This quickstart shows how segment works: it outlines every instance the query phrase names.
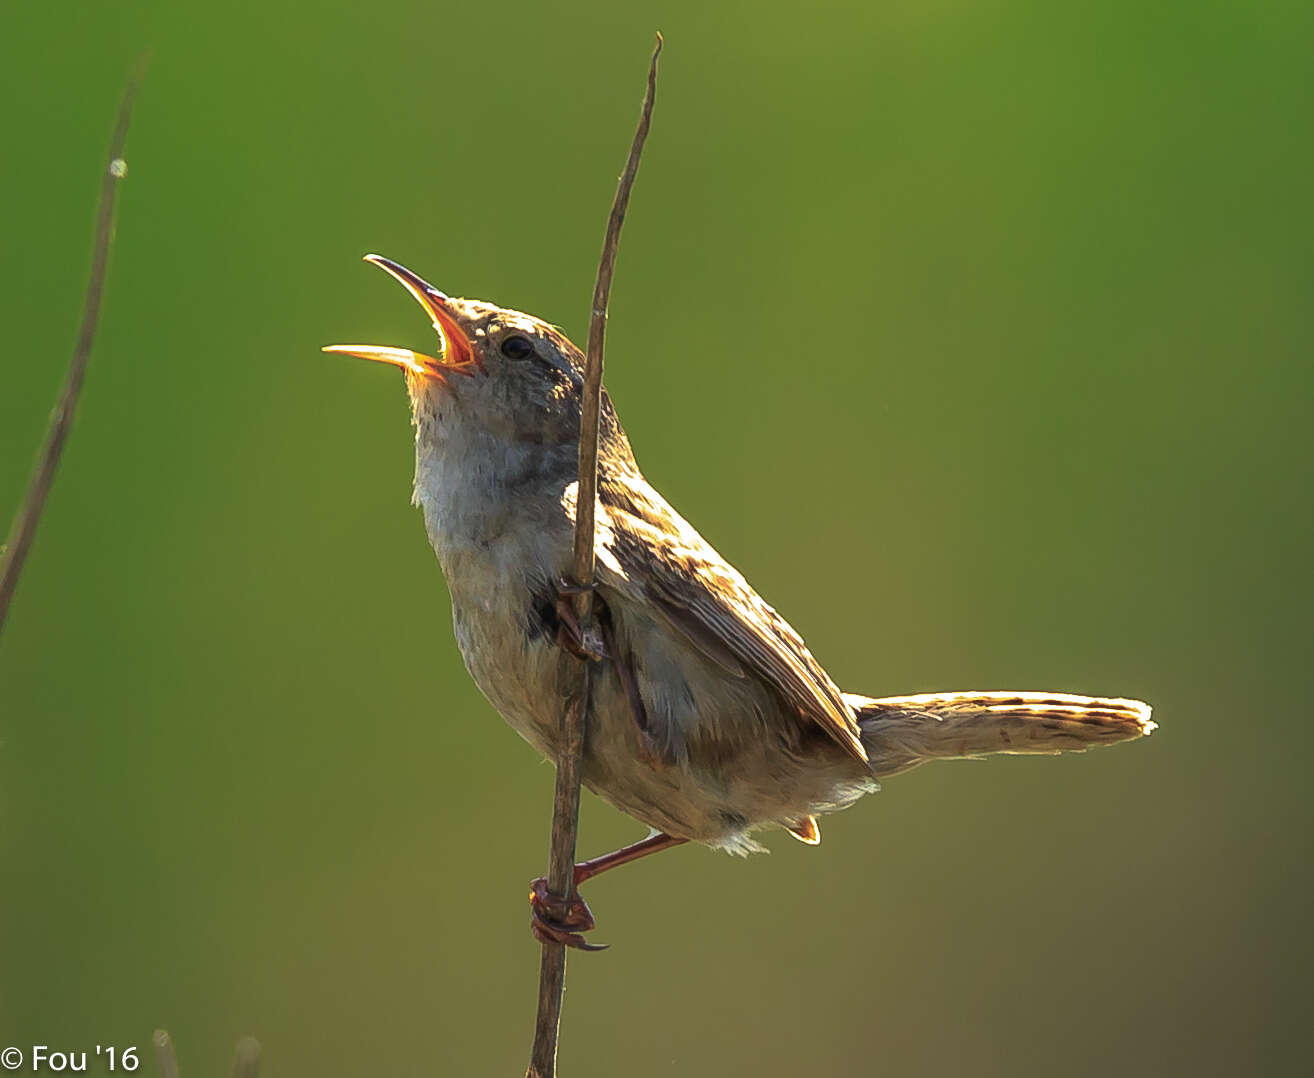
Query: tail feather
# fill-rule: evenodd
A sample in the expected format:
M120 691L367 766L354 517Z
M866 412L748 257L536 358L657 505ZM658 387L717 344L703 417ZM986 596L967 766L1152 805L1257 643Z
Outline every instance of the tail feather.
M1054 754L1065 751L1082 751L1097 745L1118 743L1150 734L1155 728L1149 705L1130 699L1089 697L1062 693L969 691L952 693L933 693L875 699L845 693L845 700L855 711L873 771L882 778L905 771L931 759L975 757L995 753L1024 754Z

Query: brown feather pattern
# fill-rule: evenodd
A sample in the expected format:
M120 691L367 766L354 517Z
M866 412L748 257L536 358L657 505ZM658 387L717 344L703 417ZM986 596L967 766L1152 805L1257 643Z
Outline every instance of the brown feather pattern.
M696 648L734 676L743 677L745 669L770 685L796 714L815 723L855 759L865 763L867 757L854 716L839 690L789 624L753 590L741 574L732 567L646 483L631 484L624 473L610 477L601 485L600 498L611 525L603 540L620 567L677 631Z

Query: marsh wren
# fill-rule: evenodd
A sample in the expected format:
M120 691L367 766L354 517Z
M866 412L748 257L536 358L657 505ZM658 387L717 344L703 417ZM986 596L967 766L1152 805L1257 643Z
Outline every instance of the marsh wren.
M582 781L591 790L655 831L643 841L576 867L576 881L688 840L742 855L762 849L751 835L762 829L783 828L807 843L820 842L818 816L845 808L888 777L933 759L1078 750L1142 737L1154 729L1148 705L1135 700L1040 692L974 691L876 698L841 692L790 625L645 480L605 390L600 431L595 600L602 645L592 656L602 664L583 748ZM439 357L375 345L334 345L325 349L402 367L416 428L415 498L450 591L456 642L474 682L509 724L545 756L556 759L563 702L558 679L561 647L580 652L583 646L563 595L571 559L584 355L560 330L532 316L479 301L450 298L395 261L369 254L421 304L441 339ZM593 920L582 900L555 905L539 880L532 895L535 935L578 947Z

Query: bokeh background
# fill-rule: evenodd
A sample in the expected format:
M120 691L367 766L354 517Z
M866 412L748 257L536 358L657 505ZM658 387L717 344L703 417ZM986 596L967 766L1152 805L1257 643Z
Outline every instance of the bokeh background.
M407 296L359 256L386 252L451 291L543 314L582 339L604 218L632 130L653 29L667 34L657 116L626 229L612 307L608 381L648 475L802 632L844 687L876 694L971 687L1060 689L1148 698L1163 728L1147 742L1080 757L932 765L826 823L818 850L776 837L773 856L741 861L686 848L591 885L608 954L571 960L561 1060L566 1075L1122 1075L1292 1073L1306 1066L1311 959L1311 467L1314 11L1308 4L792 3L129 3L8 7L0 47L6 125L0 287L0 507L6 524L23 491L76 331L100 169L121 85L140 51L154 49L132 129L104 320L76 429L0 648L0 1044L141 1045L167 1026L188 1076L223 1073L239 1034L262 1040L267 1074L520 1074L528 1054L538 954L526 931L525 882L545 864L552 771L494 715L465 676L453 644L446 591L409 498L412 447L399 374L317 351L341 339L429 347L429 329ZM586 795L580 850L594 854L643 835L642 828Z

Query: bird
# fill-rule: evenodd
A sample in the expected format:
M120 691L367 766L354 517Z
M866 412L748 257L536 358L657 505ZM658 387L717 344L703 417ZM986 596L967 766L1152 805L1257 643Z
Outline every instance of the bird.
M395 365L404 371L415 435L414 497L450 593L454 637L468 672L487 700L524 739L555 763L561 746L562 656L565 651L599 663L580 766L584 786L651 829L648 838L575 866L575 885L631 861L690 841L738 855L762 851L755 833L778 828L813 846L821 840L818 817L846 808L890 777L931 760L1001 754L1050 754L1137 739L1155 730L1150 706L1138 700L1057 692L960 691L873 698L840 690L792 628L644 477L608 393L601 397L593 591L597 638L582 634L572 612L570 569L578 483L578 444L585 357L560 329L534 316L481 301L450 297L398 262L373 253L364 258L393 276L423 308L438 336L437 356L380 345L340 344L322 350ZM582 896L552 896L541 878L531 885L531 929L540 940L597 950L583 935L596 923Z

